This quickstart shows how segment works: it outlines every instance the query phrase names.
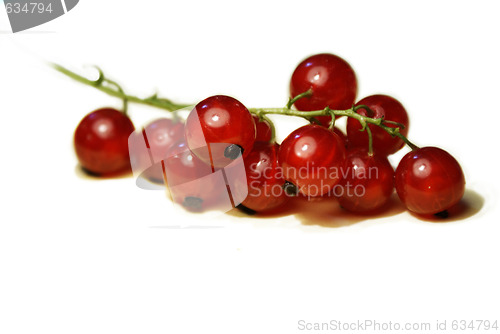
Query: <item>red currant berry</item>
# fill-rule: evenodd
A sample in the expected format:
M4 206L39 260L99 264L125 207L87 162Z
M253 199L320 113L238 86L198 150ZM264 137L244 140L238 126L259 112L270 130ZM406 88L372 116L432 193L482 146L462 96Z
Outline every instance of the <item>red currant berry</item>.
M158 162L166 158L167 151L171 148L173 144L184 138L184 124L179 121L174 122L172 119L165 118L161 118L153 121L144 127L143 132L146 142L147 147L150 149L154 162Z
M272 132L270 124L265 120L260 120L258 116L254 115L252 115L254 122L256 126L256 142L267 142L271 141L272 137Z
M318 125L307 125L293 131L282 143L279 152L279 160L285 179L297 187L301 194L308 196L320 196L329 192L340 179L340 168L345 156L345 148L342 139L332 131Z
M184 138L184 125L181 121L177 122L167 118L161 118L151 122L143 128L142 132L134 133L135 138L129 138L129 148L131 159L133 159L133 165L134 171L145 171L141 176L155 183L164 184L163 168L160 162L167 157L168 150L178 141ZM149 149L149 153L146 149L145 148Z
M397 100L387 95L372 95L361 100L355 105L365 105L373 111L373 114L369 114L365 109L358 109L357 113L361 115L376 118L383 118L386 120L400 123L404 125L404 128L400 128L400 132L406 137L408 133L409 119L406 111L402 104ZM368 125L371 130L373 138L373 148L375 152L381 155L389 155L394 153L404 146L404 142L399 137L393 137L380 127L371 124ZM368 136L366 131L360 131L362 127L357 119L352 118L348 118L347 123L347 136L350 147L368 147ZM398 127L395 125L385 124L390 127Z
M246 207L257 212L261 212L275 208L284 203L288 197L283 190L284 180L278 164L278 155L279 145L275 143L261 142L256 142L251 152L244 160L246 174L248 193L247 197L241 204Z
M360 213L374 211L384 206L388 201L394 190L394 170L386 157L378 155L369 155L367 149L363 148L356 148L348 151L342 169L342 179L339 183L339 187L334 190L336 196L337 194L340 205L348 211Z
M254 122L252 116L246 107L237 100L228 96L219 95L207 98L196 105L187 118L185 132L187 142L190 149L196 152L197 156L206 163L211 164L218 169L228 165L242 154L245 158L251 150L256 138L256 131Z
M334 133L338 135L342 140L346 149L348 146L348 141L347 137L339 128L335 127L333 129Z
M354 104L357 91L357 82L355 74L350 65L344 59L332 54L317 54L306 59L299 64L292 75L290 83L290 93L292 98L309 90L313 91L311 96L302 98L296 101L294 105L299 110L306 111L321 110L328 106L332 109L348 109ZM324 126L328 126L331 116L321 116L317 118Z
M94 174L105 176L127 172L131 170L129 157L128 140L129 136L134 130L134 126L130 119L123 113L117 110L109 108L101 108L90 113L81 120L75 131L74 138L74 146L76 154L81 166L86 170Z
M395 184L398 195L402 201L409 210L419 214L438 214L448 209L459 202L463 195L465 190L465 180L463 172L459 164L454 157L447 152L439 148L433 147L424 147L410 152L403 157L396 170L395 177Z
M211 166L206 164L190 151L186 142L182 140L173 145L167 152L168 158L163 160L163 164L170 193L174 202L182 205L185 209L196 212L208 209L210 200L214 198L217 184L212 176L214 175ZM226 186L224 182L218 189L226 192Z

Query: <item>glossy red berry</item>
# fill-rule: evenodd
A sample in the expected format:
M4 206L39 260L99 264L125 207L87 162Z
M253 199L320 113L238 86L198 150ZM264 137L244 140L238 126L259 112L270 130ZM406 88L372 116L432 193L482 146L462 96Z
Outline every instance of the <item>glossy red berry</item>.
M168 150L172 147L173 144L184 138L184 126L183 122L174 120L167 118L161 118L153 121L146 125L143 130L147 146L150 150L153 158L156 163L166 158Z
M333 129L334 133L338 135L341 139L344 144L344 145L347 149L348 145L348 141L347 137L339 128L335 127Z
M123 113L117 110L109 108L101 108L90 113L81 120L75 131L74 138L74 146L77 157L81 166L86 170L94 174L103 176L123 173L131 171L129 155L128 142L129 135L134 131L134 126L130 119Z
M258 116L254 115L252 115L256 128L256 142L267 142L271 141L272 137L272 133L271 126L266 120L260 120Z
M197 156L206 163L211 164L218 169L228 165L242 153L244 157L248 155L255 141L256 135L255 125L252 116L246 107L236 99L228 96L219 95L207 98L196 105L187 118L185 132L187 142L190 149L197 152Z
M295 106L298 110L305 111L321 110L328 106L332 109L348 109L354 104L357 92L357 82L355 74L350 65L344 59L332 54L317 54L306 59L297 66L292 75L290 83L290 94L292 98L309 90L313 91L311 96L302 98L295 102ZM331 116L321 116L317 118L324 126L328 126Z
M463 195L465 190L465 180L463 172L457 160L447 152L439 148L433 147L424 147L410 152L403 157L396 170L395 184L398 195L402 201L409 210L419 214L435 214L443 212L459 202Z
M176 121L166 118L161 118L153 121L146 125L141 132L137 132L129 138L129 150L134 170L134 172L143 172L141 176L152 182L159 184L164 184L164 175L162 166L160 162L167 157L167 152L175 143L184 138L184 124L180 121Z
M394 188L394 171L386 156L376 155L369 155L367 149L363 148L357 148L347 151L346 158L342 167L342 179L334 190L340 204L343 208L351 212L362 213L374 211L381 208L387 203L393 192Z
M246 174L248 193L247 197L241 204L248 208L257 212L260 212L276 208L285 202L288 197L283 190L283 186L285 182L278 163L278 155L279 145L275 143L261 142L256 142L251 152L244 160Z
M404 128L400 128L400 132L406 137L408 134L409 120L408 115L404 107L398 100L386 95L372 95L362 99L355 105L365 105L373 111L373 114L369 114L365 109L358 109L356 113L373 118L383 118L386 120L400 123L404 125ZM381 128L375 125L368 125L372 132L373 140L373 148L375 152L381 155L389 155L394 153L404 146L404 142L399 138L393 137ZM362 127L357 119L352 118L348 118L347 123L347 136L350 147L368 147L368 136L366 131L360 131ZM397 125L385 124L390 127L398 127Z
M320 196L331 191L333 187L340 179L340 168L345 156L345 148L342 139L332 131L318 125L307 125L293 131L282 143L279 152L279 160L285 180L295 185L302 194L308 196Z
M218 188L214 178L209 177L213 174L213 169L194 154L189 149L185 140L181 140L173 145L167 152L167 158L162 161L164 168L168 187L173 201L181 205L187 210L196 212L206 210L209 206L210 200L215 197L215 192L222 190L226 191L225 184Z

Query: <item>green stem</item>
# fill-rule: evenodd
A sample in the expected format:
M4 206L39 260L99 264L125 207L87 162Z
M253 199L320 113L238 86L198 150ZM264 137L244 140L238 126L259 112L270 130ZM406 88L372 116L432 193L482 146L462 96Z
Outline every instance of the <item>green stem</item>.
M313 95L312 89L307 90L307 91L300 94L299 94L293 98L290 98L288 102L286 107L287 109L291 109L291 108L296 101L300 99L305 97L309 97Z
M418 149L418 147L409 141L404 135L400 133L400 127L390 127L384 124L384 120L381 118L372 118L358 114L356 111L361 108L369 110L368 106L360 105L344 110L333 110L328 107L322 110L310 111L298 111L285 108L249 108L250 112L257 114L275 114L293 116L305 118L333 115L338 116L345 116L353 118L359 121L362 127L361 131L364 131L369 123L381 128L392 136L401 138L412 150Z
M106 82L110 85L115 87L117 91L123 95L122 102L123 100L123 105L122 110L123 108L123 112L126 116L128 113L128 100L124 92L124 91L120 85L114 81L108 79L104 79L103 82L105 81ZM102 73L102 71L99 72Z
M285 108L250 108L249 111L255 114L260 118L267 121L271 127L273 140L275 135L275 128L273 122L265 115L274 114L301 117L310 121L314 121L316 116L347 116L358 120L362 127L362 131L367 130L370 138L371 131L367 127L368 124L372 124L381 128L394 137L400 138L413 150L418 149L418 147L408 140L404 135L400 133L400 128L404 128L402 124L378 118L377 119L361 115L355 112L359 109L365 109L367 113L373 115L373 111L365 105L354 106L349 109L343 110L333 110L328 107L322 110L310 111L299 111L291 109L291 106L299 99L304 97L311 96L312 92L309 90L301 94L290 100ZM99 76L97 80L90 80L67 69L57 64L51 64L56 70L79 82L93 87L109 95L122 99L124 102L124 112L126 112L126 104L130 102L152 106L172 112L184 108L193 106L189 104L177 104L168 99L158 97L157 94L144 99L131 95L127 95L119 85L115 82L106 78L101 70L98 67ZM396 125L398 127L390 127L384 124ZM370 143L370 147L374 144Z
M103 73L99 71L100 75L97 80L90 80L71 71L57 64L51 64L58 71L79 82L93 87L107 94L121 99L125 101L152 106L170 111L172 111L192 106L188 104L178 104L164 98L159 98L156 94L150 97L143 99L136 96L126 94L120 89L109 87L110 82L112 86L114 82L104 78ZM102 84L108 81L108 85L104 85Z
M263 114L258 114L257 112L256 116L258 116L259 120L267 122L269 124L271 131L271 142L275 141L276 133L275 125L274 124L270 118Z
M268 117L264 115L261 115L262 119L268 123L270 127L271 131L271 142L274 142L276 137L276 131L275 126L272 120Z
M333 113L329 113L331 114L331 120L329 124L329 127L327 127L331 130L333 130L335 126L336 121L336 117Z
M373 139L372 132L369 126L368 127L367 125L366 130L368 137L368 154L369 156L373 156Z
M306 120L308 120L312 123L319 125L321 125L321 122L319 120L314 117L310 117Z

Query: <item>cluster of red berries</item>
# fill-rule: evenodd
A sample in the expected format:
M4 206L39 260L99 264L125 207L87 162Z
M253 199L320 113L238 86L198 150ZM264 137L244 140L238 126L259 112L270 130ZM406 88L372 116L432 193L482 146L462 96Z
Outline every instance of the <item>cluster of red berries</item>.
M448 152L436 147L417 147L407 140L409 120L406 110L399 101L387 95L371 95L356 102L357 80L354 71L346 61L332 54L317 54L302 61L293 72L290 83L290 101L286 108L248 109L236 99L221 95L209 97L197 104L184 122L165 118L152 122L139 132L145 139L149 152L159 164L149 171L149 180L165 180L171 190L174 200L189 209L207 209L221 192L233 194L234 204L240 203L244 208L260 212L279 208L292 195L309 197L335 196L342 207L351 212L372 212L385 207L395 188L400 199L409 210L418 214L441 214L459 202L465 192L465 178L459 163ZM134 132L134 126L125 113L112 109L99 109L86 116L77 127L74 140L77 156L83 168L98 175L108 175L130 171L129 138ZM266 114L284 114L306 118L312 123L294 130L280 145L274 141L274 126ZM196 182L220 170L230 171L240 161L244 182L226 183ZM387 157L401 149L407 143L413 150L405 155L394 171ZM345 134L335 126L335 118L348 116Z

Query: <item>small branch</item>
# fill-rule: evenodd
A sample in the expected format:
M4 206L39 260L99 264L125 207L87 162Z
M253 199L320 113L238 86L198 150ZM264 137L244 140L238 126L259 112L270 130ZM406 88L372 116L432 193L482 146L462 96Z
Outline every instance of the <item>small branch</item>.
M270 118L265 115L260 115L261 119L265 121L269 124L271 131L271 142L274 142L276 137L276 131L275 126L273 122Z
M310 89L308 90L300 94L299 94L293 98L290 98L288 102L286 107L287 109L291 109L291 108L297 100L298 100L305 97L309 97L313 95L312 89Z
M368 107L363 105L364 106L354 106L349 109L343 110L333 110L328 107L322 110L310 111L298 111L285 108L249 108L250 112L257 114L275 114L293 116L309 119L312 117L323 116L345 116L353 118L359 121L362 127L361 131L365 131L368 124L372 124L381 128L392 136L394 137L398 137L404 141L412 150L418 149L418 147L407 139L404 135L400 133L400 127L390 127L383 124L389 122L381 118L372 118L358 114L355 111L361 108L365 109L369 112L373 112Z
M131 95L127 95L120 89L116 89L103 85L106 81L111 84L115 84L114 81L107 80L99 69L99 78L96 80L90 80L67 69L57 64L51 64L56 70L77 81L86 85L91 86L109 95L131 102L155 107L169 111L173 111L191 106L188 104L178 104L164 98L159 98L155 95L151 97L144 99Z
M369 156L373 156L373 137L372 132L369 126L368 127L367 125L366 130L368 137L368 154Z
M317 118L313 117L309 117L308 120L313 123L317 125L322 125L322 124Z
M250 112L257 115L261 119L265 120L271 125L273 139L275 135L275 128L273 122L265 115L274 114L300 117L310 121L319 123L315 117L322 116L330 116L333 118L332 123L333 128L335 116L347 116L358 120L362 127L362 131L367 131L369 136L370 145L370 152L372 149L373 142L370 129L366 126L371 123L381 128L394 137L400 138L413 150L418 149L418 147L408 140L405 136L400 133L400 128L404 128L403 124L379 118L376 119L358 114L356 111L361 108L366 110L368 115L374 115L373 111L365 105L352 106L350 109L342 110L333 110L328 107L322 110L310 111L299 111L290 109L294 103L301 98L312 96L312 91L309 90L289 100L286 108L248 108ZM136 96L126 94L121 87L115 82L106 78L100 68L95 67L99 73L98 80L90 80L63 67L57 64L50 64L58 71L78 82L91 86L109 95L122 99L124 103L124 111L126 113L127 103L130 102L152 106L172 112L184 108L192 106L188 104L177 104L168 99L158 97L157 94L147 98L140 98ZM398 127L391 127L384 124L395 125Z

